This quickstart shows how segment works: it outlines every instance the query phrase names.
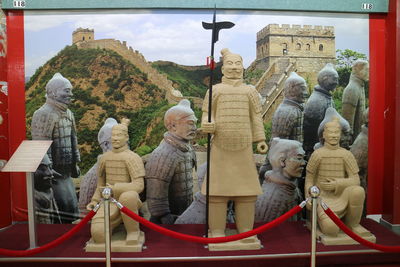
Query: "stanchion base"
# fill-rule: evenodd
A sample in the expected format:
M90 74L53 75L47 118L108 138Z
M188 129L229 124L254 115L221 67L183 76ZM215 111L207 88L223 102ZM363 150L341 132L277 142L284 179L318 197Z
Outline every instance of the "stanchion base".
M126 232L124 231L119 231L115 233L114 233L111 238L111 251L114 252L141 252L143 248L144 240L145 242L145 236L143 232L141 230L138 244L134 245L127 245L126 242ZM105 244L103 243L94 243L92 239L90 239L86 244L85 251L88 252L105 252Z
M321 243L325 245L343 245L360 244L345 233L341 231L340 230L339 234L335 237L324 235L318 228L317 230L317 237L320 238ZM358 233L357 234L364 239L374 243L376 242L376 237L366 229L364 227L360 226L361 228L365 230Z
M241 240L234 241L222 243L216 243L208 244L208 247L209 251L225 251L246 250L258 250L262 248L262 246L260 240L255 236L253 236L248 238ZM237 234L237 231L232 229L228 229L227 228L226 233L227 236ZM211 238L210 234L209 235Z

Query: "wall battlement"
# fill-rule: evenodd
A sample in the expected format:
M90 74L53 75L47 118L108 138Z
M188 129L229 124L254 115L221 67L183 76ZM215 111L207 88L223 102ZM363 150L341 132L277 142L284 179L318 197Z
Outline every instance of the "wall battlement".
M308 25L299 25L281 24L283 25L275 24L269 24L257 33L257 41L262 39L269 35L293 35L308 36L323 37L327 36L330 37L334 36L334 26L326 26L314 25L316 26Z

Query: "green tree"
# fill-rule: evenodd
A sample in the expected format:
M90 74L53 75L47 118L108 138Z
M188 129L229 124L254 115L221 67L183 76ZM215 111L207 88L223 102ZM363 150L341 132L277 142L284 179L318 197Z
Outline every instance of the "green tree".
M337 48L336 53L336 69L339 75L339 86L345 87L348 84L352 68L353 63L358 59L362 59L366 61L367 57L365 54L361 53L348 49L342 50Z

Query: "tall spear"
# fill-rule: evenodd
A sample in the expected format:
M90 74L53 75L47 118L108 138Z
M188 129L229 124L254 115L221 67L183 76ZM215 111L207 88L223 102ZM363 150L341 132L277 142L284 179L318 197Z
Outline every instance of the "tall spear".
M211 49L211 55L207 61L210 68L209 93L208 106L208 122L211 122L212 106L212 95L213 75L213 71L215 67L214 54L214 48L215 44L218 40L219 32L222 29L227 29L232 28L235 24L228 21L216 22L216 7L214 7L213 19L213 23L202 22L203 28L207 30L212 30ZM208 237L208 233L209 223L208 224L209 216L209 197L210 175L210 168L211 164L210 160L211 140L211 135L209 132L207 135L207 171L206 178L207 176L206 183L206 217L205 232L205 236Z

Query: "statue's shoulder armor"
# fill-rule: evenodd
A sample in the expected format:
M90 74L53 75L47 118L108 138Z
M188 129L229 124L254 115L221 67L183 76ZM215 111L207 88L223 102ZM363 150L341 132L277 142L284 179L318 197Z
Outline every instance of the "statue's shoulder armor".
M344 157L343 158L346 165L349 171L353 173L357 173L359 172L359 168L356 160L354 156L350 151L343 148L339 148L343 150Z

